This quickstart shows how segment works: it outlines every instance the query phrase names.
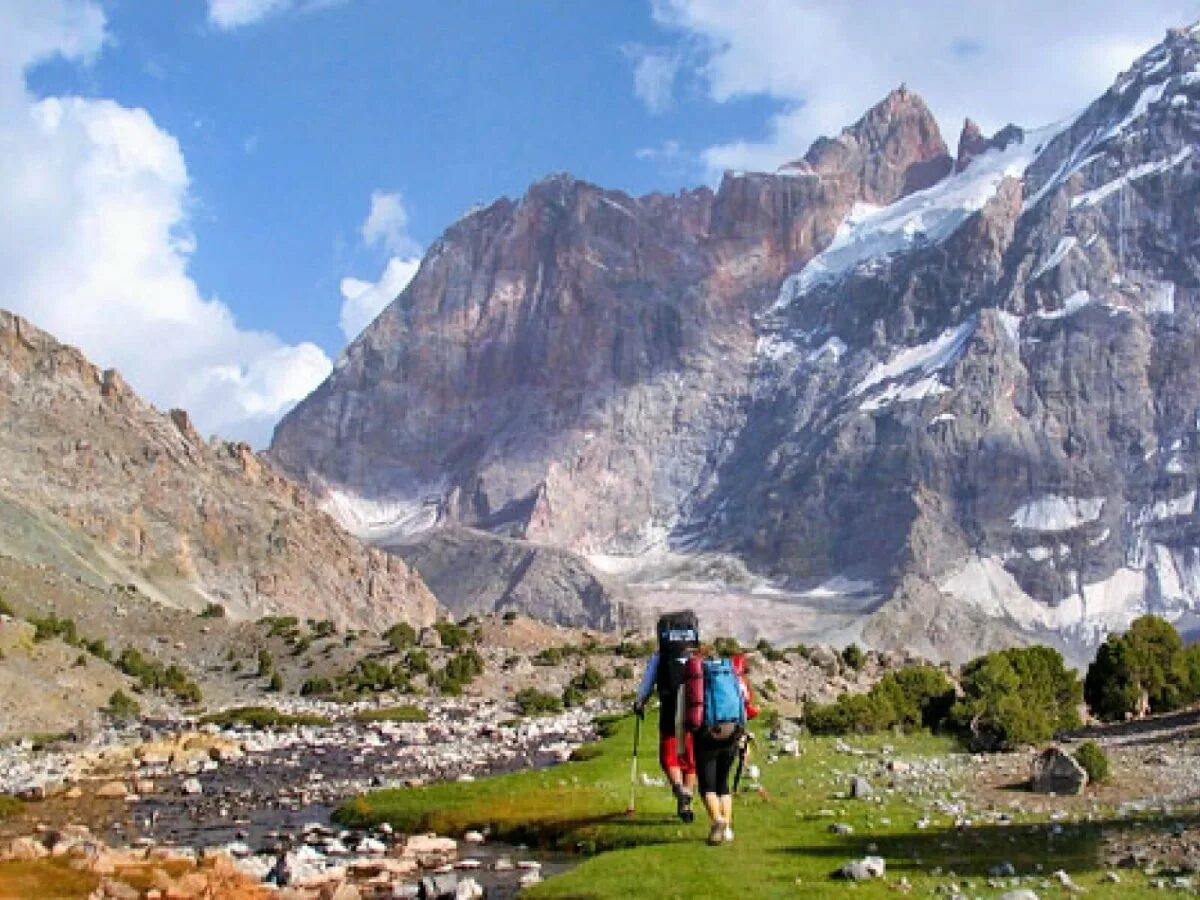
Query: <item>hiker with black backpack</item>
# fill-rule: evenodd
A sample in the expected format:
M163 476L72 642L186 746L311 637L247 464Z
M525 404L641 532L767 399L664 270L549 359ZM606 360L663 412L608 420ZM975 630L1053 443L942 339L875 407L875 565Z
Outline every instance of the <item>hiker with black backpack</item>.
M692 733L684 727L682 693L685 665L699 644L699 623L694 611L684 610L660 616L657 625L658 650L649 659L633 709L640 719L644 714L647 701L655 691L660 701L659 724L659 759L676 799L678 817L687 824L695 820L692 805L697 782Z
M746 722L757 715L745 676L745 657L739 654L732 657L718 657L708 648L703 648L690 659L685 668L686 725L694 734L694 744L699 790L711 823L708 844L730 843L734 837L732 825L732 792L730 788L730 773L747 737Z

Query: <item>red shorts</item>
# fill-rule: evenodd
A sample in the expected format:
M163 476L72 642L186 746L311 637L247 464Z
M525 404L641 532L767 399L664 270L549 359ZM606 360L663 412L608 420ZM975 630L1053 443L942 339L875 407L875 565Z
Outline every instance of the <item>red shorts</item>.
M660 736L660 764L665 772L672 768L679 768L684 775L696 774L696 768L692 732L685 732L683 744L683 755L680 757L678 742L674 734Z

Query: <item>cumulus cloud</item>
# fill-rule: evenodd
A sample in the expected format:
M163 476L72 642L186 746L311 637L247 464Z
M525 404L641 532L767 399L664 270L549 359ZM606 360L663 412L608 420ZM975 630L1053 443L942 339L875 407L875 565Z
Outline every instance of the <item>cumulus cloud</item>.
M9 0L0 15L6 39L0 50L0 147L4 148L0 179L0 206L14 227L0 230L0 294L5 305L67 342L76 344L99 365L118 367L134 387L160 407L181 406L190 410L201 429L264 445L277 418L319 384L332 367L324 352L310 342L290 346L271 333L241 329L226 304L203 295L187 271L195 241L188 224L189 178L179 143L144 110L128 108L110 100L69 97L32 98L23 80L30 65L56 54L84 61L104 45L104 18L92 0Z
M404 290L415 275L420 265L420 258L402 259L393 256L388 262L379 281L374 283L351 277L343 278L340 288L343 299L339 320L339 325L347 341L352 341Z
M890 0L745 0L734 5L722 0L650 0L655 21L676 36L688 65L677 76L692 78L718 104L748 96L767 96L780 102L780 111L765 124L765 134L710 147L703 156L712 172L727 168L770 169L801 155L818 135L835 133L903 81L923 95L954 141L962 117L970 116L990 130L1011 122L1036 126L1061 119L1086 105L1144 50L1160 39L1168 26L1185 24L1198 14L1194 0L1142 0L1137 4L1100 0L1078 0L1070 4L1030 0L924 0L898 5Z
M366 246L381 246L393 254L404 256L411 256L420 253L419 244L408 234L409 216L400 193L394 192L376 191L372 193L370 211L359 231Z

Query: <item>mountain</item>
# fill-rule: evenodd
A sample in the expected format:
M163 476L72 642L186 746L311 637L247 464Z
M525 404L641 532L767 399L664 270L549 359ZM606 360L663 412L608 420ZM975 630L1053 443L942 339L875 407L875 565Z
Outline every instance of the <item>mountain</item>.
M360 543L320 510L315 499L245 445L203 440L182 410L162 414L136 396L115 370L98 370L79 353L11 313L0 311L0 549L6 558L45 566L106 591L116 585L172 608L198 611L215 602L238 618L277 614L334 621L339 626L380 629L402 620L419 625L433 621L438 604L423 582L402 560Z
M348 348L330 379L280 423L270 453L286 470L313 483L342 521L382 543L438 526L465 525L572 550L628 585L645 609L684 601L729 618L744 636L853 638L955 659L1009 640L1047 639L1082 657L1105 633L1147 609L1190 624L1200 597L1200 537L1195 506L1200 419L1196 147L1200 131L1200 31L1174 30L1078 117L1032 132L1011 125L990 138L968 121L952 157L922 100L901 87L845 131L773 174L728 173L718 189L634 198L559 175L534 185L519 203L504 199L455 223L430 250L411 286Z

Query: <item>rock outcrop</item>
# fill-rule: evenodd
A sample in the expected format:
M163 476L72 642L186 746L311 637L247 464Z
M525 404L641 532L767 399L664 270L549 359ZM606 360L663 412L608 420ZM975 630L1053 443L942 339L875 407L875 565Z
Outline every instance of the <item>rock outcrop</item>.
M252 617L273 613L328 620L354 627L386 627L400 620L427 625L437 614L436 599L403 560L358 542L321 510L310 494L244 445L202 440L184 411L161 414L136 396L115 370L99 371L79 353L10 313L0 311L0 449L5 463L0 474L0 550L13 558L51 565L98 586L127 585L168 606L196 610L217 602L233 616Z
M1173 31L1074 121L1043 130L1005 129L990 139L968 124L953 160L923 102L901 87L854 125L774 174L728 174L718 190L633 198L558 175L458 222L434 245L411 286L351 345L331 378L280 424L270 454L294 475L314 480L343 519L379 541L435 525L464 524L585 553L645 560L662 553L724 555L793 595L783 610L834 609L852 592L857 625L838 634L955 658L1018 636L1055 640L1082 657L1105 632L1148 610L1190 622L1200 602L1200 526L1196 506L1200 436L1200 224L1195 200L1200 189L1200 31Z

